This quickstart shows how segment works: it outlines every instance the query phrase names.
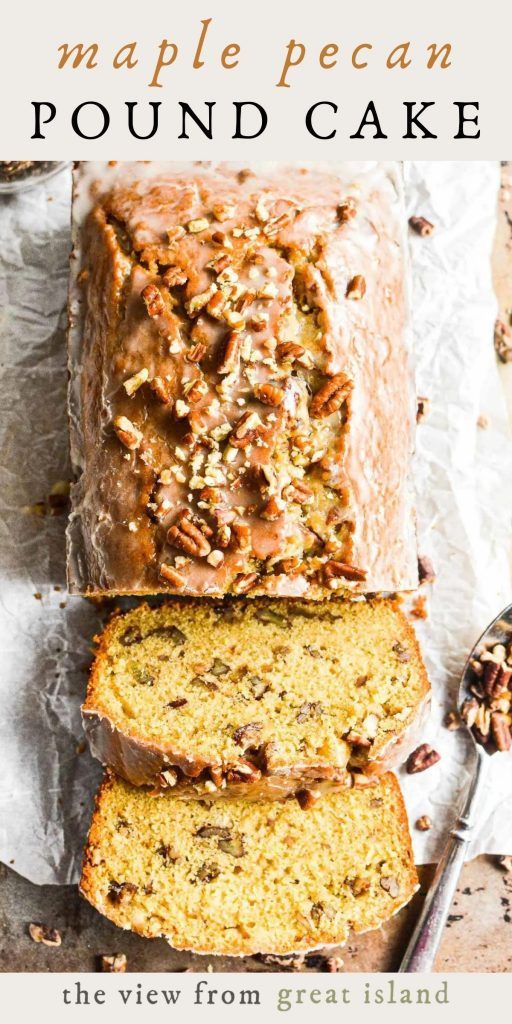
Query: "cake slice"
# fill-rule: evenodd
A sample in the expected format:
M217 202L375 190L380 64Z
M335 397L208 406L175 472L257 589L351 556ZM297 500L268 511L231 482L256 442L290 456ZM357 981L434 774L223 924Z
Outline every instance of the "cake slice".
M241 799L182 801L169 791L156 796L108 774L99 791L88 840L80 890L92 905L117 925L147 937L165 937L173 947L209 954L248 955L258 952L281 954L346 942L350 928L357 932L379 927L409 901L418 886L405 809L397 779L388 772L374 785L330 792L306 814L296 800L247 802Z
M83 710L85 729L93 754L135 785L177 786L184 795L243 793L248 796L280 795L306 788L349 782L349 769L377 773L404 760L415 744L429 703L429 685L414 631L396 601L379 599L354 602L256 601L223 603L177 600L153 609L146 604L113 618L100 639Z

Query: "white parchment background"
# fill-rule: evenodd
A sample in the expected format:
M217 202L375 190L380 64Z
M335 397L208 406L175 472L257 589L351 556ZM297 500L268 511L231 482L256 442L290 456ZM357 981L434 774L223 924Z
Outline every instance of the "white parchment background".
M81 748L80 704L83 699L93 634L102 626L102 612L81 598L68 598L65 591L64 548L65 517L37 518L25 515L23 508L46 496L55 480L70 478L67 450L65 336L69 235L70 176L67 172L34 191L0 203L0 638L2 657L0 672L0 858L36 883L64 883L76 880L94 792L101 770ZM432 832L414 835L418 862L435 860L465 781L467 749L462 736L442 727L443 712L455 704L459 674L471 645L490 619L512 598L509 556L512 498L512 447L492 342L495 306L489 269L500 171L497 163L413 163L406 165L408 212L423 214L437 224L431 239L412 238L414 351L419 393L429 396L433 410L418 431L416 463L420 551L432 555L439 579L429 591L430 618L419 629L435 693L433 714L424 736L443 754L441 763L425 774L402 778L411 822L426 812L435 821ZM473 852L512 852L512 755L494 756L491 777ZM487 431L476 427L481 412L490 417Z

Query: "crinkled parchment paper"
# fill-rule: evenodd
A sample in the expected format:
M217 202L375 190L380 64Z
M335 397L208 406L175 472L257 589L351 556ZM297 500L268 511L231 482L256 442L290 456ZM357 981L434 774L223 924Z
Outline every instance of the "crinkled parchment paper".
M0 858L36 883L66 883L76 879L100 767L83 751L79 707L84 694L92 637L102 624L102 611L82 598L68 598L65 591L64 543L65 516L34 517L23 510L48 495L54 482L70 478L67 446L65 324L69 248L70 174L65 173L21 197L0 202L0 636L2 645L0 735ZM459 674L470 646L487 623L512 596L508 552L512 498L512 449L492 343L495 308L489 267L500 169L495 163L414 163L406 166L408 213L421 213L437 224L432 239L412 238L414 344L419 393L429 396L433 409L418 431L416 465L420 550L431 555L438 573L436 585L427 587L431 617L419 629L435 692L433 714L424 736L443 754L441 764L423 774L403 779L411 822L426 812L435 821L432 832L414 835L418 861L435 859L466 776L467 749L461 735L446 730L441 724L445 709L454 706ZM492 773L473 852L512 852L512 754L493 758ZM489 429L478 429L477 416L488 414Z

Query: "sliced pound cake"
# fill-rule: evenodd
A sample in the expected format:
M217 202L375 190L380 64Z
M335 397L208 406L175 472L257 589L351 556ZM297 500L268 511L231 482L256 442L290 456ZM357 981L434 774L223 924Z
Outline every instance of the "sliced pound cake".
M309 786L344 783L352 769L379 773L403 760L416 741L429 701L429 685L414 631L396 602L387 598L349 602L264 601L217 603L176 599L153 610L145 604L112 620L100 638L83 712L85 729L93 754L135 785L175 786L185 795L221 794L256 796L282 795Z
M345 942L350 929L359 932L378 927L408 902L417 887L406 813L397 779L388 772L373 785L330 792L305 815L296 800L247 802L241 799L183 801L167 790L157 796L108 774L98 795L83 866L81 891L91 904L115 924L148 937L165 937L173 947L210 954L249 955L258 952L282 954Z

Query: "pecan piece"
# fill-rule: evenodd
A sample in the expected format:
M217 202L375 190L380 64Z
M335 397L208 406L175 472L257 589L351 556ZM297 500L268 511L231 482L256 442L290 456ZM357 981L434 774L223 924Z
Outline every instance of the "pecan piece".
M297 714L296 719L298 723L302 723L306 721L310 718L319 718L323 712L323 708L321 702L304 702L301 706Z
M302 810L309 810L314 806L320 798L321 794L319 791L307 789L301 789L296 794L296 798Z
M406 770L408 774L415 774L426 770L433 766L440 761L441 755L428 744L424 743L417 747L409 756L406 762Z
M429 415L431 403L429 398L425 396L418 396L417 401L416 422L420 423Z
M41 943L47 946L55 947L59 947L62 941L60 932L56 929L55 929L43 924L30 923L29 926L29 933L32 940L37 943Z
M138 886L136 884L128 882L122 882L122 883L112 880L109 885L108 892L108 897L110 901L116 904L129 903L138 890Z
M173 287L184 286L188 280L187 274L179 267L172 265L166 269L162 276L162 279L165 285L170 288Z
M283 501L272 496L261 510L260 517L269 521L274 521L280 518L283 514L285 510L285 504Z
M512 736L507 714L500 712L491 712L491 734L498 751L508 751L512 745Z
M495 323L494 334L494 345L496 353L501 362L505 364L512 361L512 329L504 320L497 319Z
M428 831L432 829L432 821L428 815L423 815L419 818L418 818L415 824L417 829L420 831Z
M283 491L283 497L288 501L301 505L307 505L312 503L314 499L314 495L312 490L303 480L297 479L293 483L288 485Z
M218 838L226 840L231 838L231 830L227 828L210 824L205 824L196 831L195 835L201 838Z
M165 309L164 301L161 292L155 284L147 284L141 292L141 296L145 304L149 317L154 318L163 314Z
M114 418L113 425L116 434L123 445L131 451L133 451L139 448L143 438L142 432L136 428L132 422L126 417L121 415Z
M400 894L400 886L397 879L391 876L383 876L380 880L380 884L381 888L389 894L393 898L397 898Z
M172 397L170 383L161 377L157 376L150 381L150 388L161 403L167 405L171 403Z
M231 331L227 336L220 364L217 368L217 372L222 375L229 374L238 370L240 362L240 358L243 341L243 335L238 332Z
M335 560L329 560L324 567L324 573L325 577L328 582L337 578L344 578L351 581L361 582L365 580L367 575L366 570Z
M126 392L130 397L148 380L149 372L147 368L143 367L142 369L126 380L125 380L123 385Z
M260 437L264 430L264 426L260 418L256 412L250 411L246 411L237 422L229 437L229 443L236 448L244 448L255 441Z
M127 958L125 954L116 954L112 955L101 955L100 962L101 972L106 973L122 973L126 972L127 966Z
M259 739L262 728L261 724L253 722L251 722L237 728L233 734L233 739L236 744L245 748L249 746L255 741Z
M353 198L349 198L337 206L337 216L341 223L346 223L355 217L357 212L357 207Z
M252 542L251 528L250 528L249 524L236 520L232 524L232 531L235 537L238 550L246 552L250 551Z
M169 583L177 589L183 589L186 583L186 579L171 565L167 563L161 563L159 573L162 579Z
M319 418L326 417L339 410L343 404L349 397L353 387L353 382L342 372L335 375L329 380L316 392L311 403L310 410L311 417Z
M197 343L187 352L186 357L187 361L191 363L200 363L206 354L208 350L207 345L201 343Z
M258 386L256 390L256 397L263 403L273 407L277 407L281 405L284 399L284 390L279 386L269 381Z
M435 225L422 216L411 216L408 223L410 227L414 232L422 237L427 237L432 235L435 229Z
M348 283L346 291L346 298L352 300L361 300L364 296L366 292L366 283L365 278L359 274L353 277Z
M195 557L205 557L211 552L211 546L204 533L204 526L197 525L197 521L194 521L191 514L188 510L184 510L179 516L176 522L169 530L167 534L167 540L170 545L177 547L189 554Z
M259 581L259 576L257 572L251 572L253 573L242 574L235 577L232 587L234 593L241 595L249 592Z
M261 771L249 761L241 760L234 765L227 768L225 775L227 784L240 783L252 783L261 779Z
M301 345L291 342L285 342L277 345L275 352L276 357L280 360L287 361L291 361L300 360L304 355L306 350Z
M420 585L428 583L434 582L436 578L436 573L432 562L428 556L420 555L418 558L418 573Z

